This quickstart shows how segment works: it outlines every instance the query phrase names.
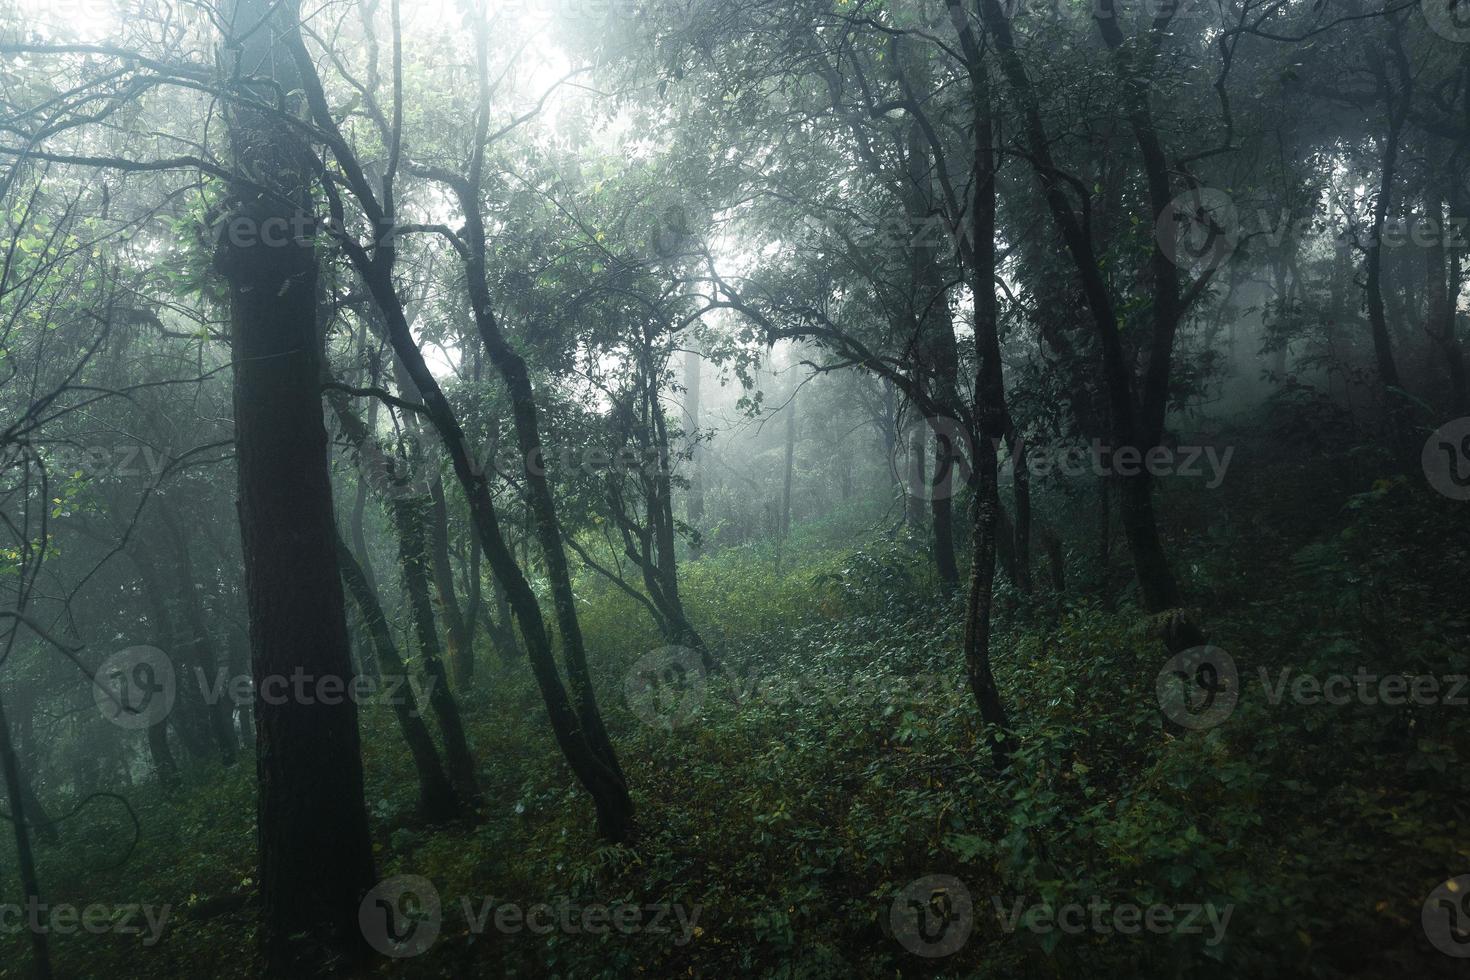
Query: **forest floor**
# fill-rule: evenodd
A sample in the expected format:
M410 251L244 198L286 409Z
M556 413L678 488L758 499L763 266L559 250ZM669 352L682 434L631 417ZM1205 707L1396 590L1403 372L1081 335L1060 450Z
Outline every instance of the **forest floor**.
M1426 896L1445 879L1470 871L1470 843L1463 834L1470 781L1470 706L1307 703L1279 693L1281 676L1355 674L1451 677L1468 673L1470 530L1455 506L1405 481L1363 481L1332 498L1315 463L1279 467L1221 498L1165 492L1172 548L1214 644L1232 654L1241 678L1239 705L1218 727L1176 735L1163 730L1155 682L1167 656L1134 608L1102 609L1078 582L1066 596L1001 594L994 660L1023 747L1006 779L991 770L959 658L963 598L937 592L921 547L867 514L802 525L785 544L729 548L681 568L687 606L727 669L660 714L623 694L630 669L662 644L639 608L600 582L584 583L583 625L599 671L599 692L640 812L641 842L632 850L599 845L588 803L554 750L528 670L486 656L465 712L486 792L481 820L430 828L413 821L415 778L387 708L363 712L365 760L380 875L427 877L443 906L439 937L422 956L383 962L381 975L565 977L1131 976L1451 976L1460 963L1433 949L1419 924ZM62 846L41 849L39 866L49 902L169 905L164 937L53 936L59 975L71 977L254 976L253 769L247 764L195 777L177 794L132 790L143 833L130 854L131 823L102 800L68 823ZM908 883L931 873L957 877L973 904L968 942L943 959L914 956L892 934L891 908ZM25 934L0 935L0 978L26 975ZM1089 910L1082 929L1061 929L1045 912L1073 904ZM574 926L532 930L541 903ZM1156 929L1113 914L1123 908L1160 911ZM576 923L621 922L599 934Z

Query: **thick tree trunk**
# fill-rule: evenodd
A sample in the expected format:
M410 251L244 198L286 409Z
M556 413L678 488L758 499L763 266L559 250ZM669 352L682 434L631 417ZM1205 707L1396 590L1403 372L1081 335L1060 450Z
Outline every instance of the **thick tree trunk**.
M351 699L267 697L298 674L346 688L353 676L336 547L336 532L320 394L321 346L316 313L317 270L314 243L289 233L279 247L264 246L265 230L300 228L299 216L310 212L310 155L274 114L236 106L226 117L234 159L252 175L231 188L235 210L217 261L229 282L240 522L256 696L259 876L263 918L261 935L267 966L278 975L299 975L339 958L358 962L367 949L358 921L358 903L376 879L364 795L356 706ZM265 76L252 93L269 104L303 86L288 46L300 43L295 4L256 0L233 0L222 50L225 76Z

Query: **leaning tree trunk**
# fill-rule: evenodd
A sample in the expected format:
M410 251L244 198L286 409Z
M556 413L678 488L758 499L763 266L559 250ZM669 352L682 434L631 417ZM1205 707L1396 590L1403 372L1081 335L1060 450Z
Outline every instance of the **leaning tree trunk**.
M431 684L428 697L443 736L450 771L458 791L471 801L479 798L478 777L456 700L450 690L440 651L440 644L429 586L429 564L426 528L428 503L421 497L404 497L392 501L393 522L399 533L400 559L409 606L425 674Z
M414 339L392 277L393 210L379 202L357 160L341 136L310 55L297 33L291 40L292 52L313 121L331 137L337 160L349 176L354 196L386 244L371 254L353 238L342 237L343 250L382 313L391 345L423 398L423 410L438 433L466 497L472 523L494 575L503 586L526 645L528 657L560 749L595 804L599 832L613 842L628 842L637 834L631 797L596 703L575 613L574 600L548 485L532 471L527 478L548 565L566 654L570 696L558 673L549 636L535 594L505 540L483 466L472 459L465 433ZM486 236L478 201L481 151L474 153L470 179L437 169L432 174L449 185L464 206L467 282L477 324L491 356L507 382L515 412L517 439L539 453L536 411L524 362L507 346L490 309L485 266ZM482 111L477 115L478 148L485 144L490 85L484 24L477 24L477 65ZM334 188L327 189L334 216L346 221Z
M460 811L461 803L445 773L431 735L423 720L419 706L410 686L404 683L392 701L392 709L414 760L419 786L419 812L432 823L449 819ZM358 605L380 664L391 677L407 678L407 668L399 654L380 603L350 547L338 537L338 553L343 579Z
M376 878L364 794L356 704L349 698L306 702L263 696L297 673L349 686L353 675L340 572L320 387L322 355L316 315L317 264L313 242L287 234L277 247L264 247L263 231L300 228L298 217L311 211L311 153L274 113L236 105L225 115L235 162L252 176L231 181L233 211L216 260L229 285L239 512L256 695L257 763L257 832L263 951L271 973L300 975L338 959L359 961L367 949L358 921L358 904ZM300 41L295 4L265 0L233 0L223 45L224 74L262 77L245 85L257 99L272 104L301 90L302 80L289 46Z
M429 700L443 736L450 770L457 790L468 801L475 802L479 796L476 769L458 708L444 669L430 588L430 563L427 525L432 501L414 484L422 484L403 472L393 456L384 451L351 407L345 392L330 388L328 398L343 434L358 455L360 472L379 479L379 489L386 494L391 521L399 541L399 561L413 625L425 673L430 682Z

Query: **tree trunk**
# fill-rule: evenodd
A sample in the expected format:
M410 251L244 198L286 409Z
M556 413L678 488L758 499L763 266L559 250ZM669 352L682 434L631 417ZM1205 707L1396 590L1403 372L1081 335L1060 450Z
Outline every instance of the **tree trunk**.
M432 822L443 821L457 814L462 806L445 772L411 687L405 683L398 688L391 706L414 760L419 786L419 809L422 816ZM360 609L379 661L391 677L408 678L407 668L393 642L386 618L376 595L370 587L363 571L346 542L338 538L339 561L344 582Z
M404 497L392 501L393 521L400 534L400 562L424 672L430 683L429 700L444 739L446 755L455 786L466 799L473 801L479 797L476 769L463 727L457 704L449 687L443 664L429 587L429 567L426 529L427 517L426 501L417 497Z
M376 879L364 795L356 705L348 698L307 702L264 696L297 674L348 686L352 672L320 393L321 341L317 325L315 244L293 234L278 248L232 233L289 227L311 211L309 152L272 113L235 105L226 116L234 159L252 178L232 183L234 212L217 260L229 283L239 513L256 695L259 878L263 915L261 938L269 971L296 976L339 958L360 962L367 949L358 921L358 903ZM288 47L300 41L295 5L261 0L233 0L222 50L225 76L265 74L268 82L247 83L255 97L270 104L301 89L302 80Z
M448 509L441 477L436 472L430 482L432 507L430 514L430 536L433 576L438 603L444 618L449 662L457 686L466 691L473 686L474 673L473 652L468 632L468 622L458 601L449 551Z
M12 744L9 723L2 703L0 703L0 762L16 847L18 869L22 891L28 906L32 903L40 905L40 888L29 837L27 814L19 764ZM29 929L34 957L35 975L42 980L49 980L52 975L47 939L47 929Z
M698 352L692 349L685 352L684 368L685 402L684 425L689 461L689 484L686 497L686 520L693 527L697 527L704 515L704 496L699 443L697 437L701 414L701 387L702 361ZM697 535L691 551L696 558L699 547Z
M187 544L173 514L166 506L160 509L161 522L167 534L176 562L175 569L181 607L188 635L183 641L190 651L188 659L194 669L213 682L219 669L219 659L199 599L197 588L198 578L195 574L192 558ZM234 765L239 745L231 721L232 705L228 697L221 697L204 705L210 729L224 765ZM197 682L200 677L197 673L190 681Z
M921 424L915 424L909 433L908 462L909 470L906 494L907 508L907 524L916 530L924 525L924 502L923 490L927 485L926 461L927 451L927 428Z
M794 471L794 456L797 421L797 394L794 390L786 408L784 472L782 496L781 501L780 536L784 539L790 535L791 519L792 490Z
M1444 202L1439 176L1435 175L1427 181L1424 194L1425 214L1433 240L1426 252L1426 331L1445 362L1448 380L1448 404L1451 415L1463 415L1466 411L1466 382L1463 356L1456 338L1456 305L1460 284L1458 257L1445 239L1451 234L1452 224L1445 221Z
M451 777L461 797L472 803L479 798L478 779L456 699L450 689L443 663L430 586L430 566L428 530L433 502L397 464L396 458L379 446L360 418L352 410L346 392L332 388L326 395L344 435L361 460L376 460L381 462L383 485L392 524L399 540L399 561L413 625L425 674L430 682L428 697L443 736ZM375 640L375 650L383 649Z
M1396 465L1406 465L1409 436L1408 402L1403 391L1393 351L1386 313L1383 286L1383 238L1397 174L1401 134L1409 107L1409 92L1404 90L1395 101L1390 89L1387 130L1383 140L1378 193L1373 213L1370 237L1365 256L1365 296L1391 451ZM1380 82L1388 88L1384 59L1379 55Z

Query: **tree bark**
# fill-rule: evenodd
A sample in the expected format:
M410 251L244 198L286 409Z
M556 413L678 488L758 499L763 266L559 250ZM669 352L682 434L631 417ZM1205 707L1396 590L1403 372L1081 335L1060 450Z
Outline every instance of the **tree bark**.
M17 854L18 869L22 891L28 903L40 903L40 888L28 831L28 821L19 765L11 740L10 725L2 702L0 702L0 766L6 791ZM49 980L52 975L46 929L30 929L35 972L39 980Z
M462 806L445 772L411 687L405 683L398 689L391 706L414 761L419 785L419 809L422 816L432 822L443 821L457 814ZM359 607L379 661L391 676L407 678L407 668L398 652L379 601L349 546L338 537L338 552L343 580Z
M358 923L358 903L376 879L365 802L356 706L349 697L332 704L263 696L297 673L348 685L353 673L336 546L337 539L320 394L321 346L316 313L317 269L314 243L292 235L277 248L230 232L292 227L310 208L310 154L273 114L236 105L226 115L234 160L253 177L230 182L234 215L216 259L229 285L239 512L256 696L259 873L264 956L271 972L288 976L317 969L337 958L359 962L368 951ZM247 84L257 98L271 103L303 86L289 46L301 43L295 3L233 0L221 50L225 75L262 78Z

